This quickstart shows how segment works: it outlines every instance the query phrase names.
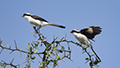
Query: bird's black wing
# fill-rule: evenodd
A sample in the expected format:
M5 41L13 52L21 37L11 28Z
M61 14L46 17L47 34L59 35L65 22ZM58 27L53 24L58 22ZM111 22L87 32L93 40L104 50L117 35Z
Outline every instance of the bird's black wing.
M87 37L87 38L93 40L93 39L95 36L96 35L101 33L101 28L99 27L89 26L91 27L83 29L79 32L83 34ZM89 31L89 29L92 29L92 32Z
M48 21L38 16L34 15L30 16L35 19L43 21L48 22Z
M101 33L102 32L101 29L103 28L97 27L91 26L91 27L93 30L92 36L93 34L94 36Z

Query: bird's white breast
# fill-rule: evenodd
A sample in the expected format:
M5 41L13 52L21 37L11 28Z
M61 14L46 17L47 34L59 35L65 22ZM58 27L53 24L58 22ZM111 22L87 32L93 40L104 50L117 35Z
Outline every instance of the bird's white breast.
M42 26L40 27L50 24L48 22L37 20L33 18L30 16L25 16L26 19L28 19L28 21L32 24L36 26Z
M76 38L81 44L87 45L91 44L87 37L84 35L80 33L73 33L73 34Z

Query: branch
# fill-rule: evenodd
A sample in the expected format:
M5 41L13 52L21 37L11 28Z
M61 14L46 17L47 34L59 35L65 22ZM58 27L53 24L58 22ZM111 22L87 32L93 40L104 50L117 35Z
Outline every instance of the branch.
M0 46L2 49L6 49L11 51L10 54L15 51L17 51L25 53L29 53L29 52L22 50L21 50L18 48L15 49L4 47L1 45ZM35 52L37 53L33 53L36 54L45 54L42 52ZM1 52L0 51L0 53L1 53Z
M20 64L17 65L12 64L12 63L14 59L12 59L12 61L10 63L6 63L5 61L1 60L2 62L0 62L0 65L5 67L6 65L10 65L11 67L17 68L17 66L19 66ZM2 63L3 62L3 63Z

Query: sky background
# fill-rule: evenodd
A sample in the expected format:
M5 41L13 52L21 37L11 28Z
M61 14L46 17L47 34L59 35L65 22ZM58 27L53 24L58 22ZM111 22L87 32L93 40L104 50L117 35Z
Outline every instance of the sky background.
M60 40L67 32L67 40L72 40L76 42L78 42L75 38L70 32L72 29L76 29L80 30L80 29L88 27L92 25L95 26L100 26L102 29L102 33L94 38L95 42L92 43L94 49L97 53L101 59L103 61L99 64L99 68L120 68L120 49L119 51L120 46L119 41L120 43L120 36L119 38L120 33L119 29L120 21L120 0L72 0L36 0L32 1L28 0L1 0L0 3L0 38L6 46L7 44L13 48L14 48L14 40L16 40L19 49L25 50L27 49L27 45L28 43L32 43L35 39L30 31L33 31L33 29L29 22L28 23L27 19L21 17L24 13L28 12L35 15L42 17L52 23L63 25L67 27L66 29L61 29L56 27L48 26L41 28L41 32L44 33L44 37L45 35L50 43L53 39L53 33L58 39L56 40ZM55 68L89 68L88 64L89 63L85 64L85 58L88 57L86 54L82 54L82 49L73 44L70 44L70 45L72 52L72 57L71 57L74 62L74 63L67 59L64 59L65 62L61 61L59 62L59 66ZM16 64L22 64L20 68L24 67L25 64L21 63L26 60L25 59L26 55L22 53L22 57L20 59L20 54L19 52L15 52L11 54L8 50L3 50L2 54L0 54L0 61L3 60L7 62L11 61L14 57L15 58L13 63ZM32 68L36 68L40 64L38 62L39 58L36 58L35 63L32 64ZM67 45L68 44L64 45L67 46Z

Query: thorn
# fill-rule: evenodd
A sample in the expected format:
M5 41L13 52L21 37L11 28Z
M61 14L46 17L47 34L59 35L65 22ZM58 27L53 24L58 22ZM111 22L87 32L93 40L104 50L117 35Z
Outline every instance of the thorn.
M2 47L2 51L1 49L0 54L2 53L3 49Z
M14 60L14 57L10 63L11 65Z
M11 54L14 50L13 50L9 53Z
M17 45L15 40L14 39L15 47L17 50Z

